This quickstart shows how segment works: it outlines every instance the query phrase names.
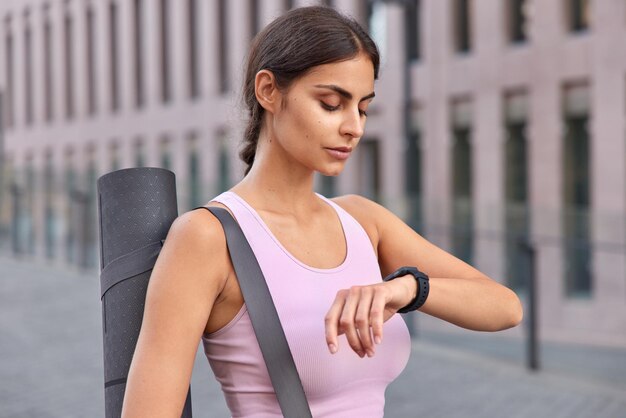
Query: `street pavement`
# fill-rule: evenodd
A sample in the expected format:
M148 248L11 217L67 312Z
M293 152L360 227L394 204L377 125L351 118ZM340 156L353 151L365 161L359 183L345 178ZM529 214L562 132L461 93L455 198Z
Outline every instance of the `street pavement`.
M626 418L626 350L544 344L542 350L546 364L540 373L525 370L521 352L524 342L516 341L473 339L469 337L430 333L420 333L413 346L411 359L406 369L387 391L386 417L426 417L433 418L475 417ZM0 418L104 417L104 405L101 314L98 273L94 271L82 271L54 265L0 256ZM195 417L230 417L222 396L200 345L192 377L192 402Z

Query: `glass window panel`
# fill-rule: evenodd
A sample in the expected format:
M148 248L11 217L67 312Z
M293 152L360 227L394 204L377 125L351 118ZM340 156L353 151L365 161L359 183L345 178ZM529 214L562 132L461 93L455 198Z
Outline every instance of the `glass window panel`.
M6 21L5 46L5 64L6 89L5 98L6 126L9 127L13 126L14 122L14 102L15 98L14 93L15 82L14 75L14 42L10 27L10 21L8 18Z
M64 67L65 103L65 113L67 118L72 118L74 115L74 76L73 65L74 59L73 36L73 20L69 10L65 10L63 23L64 27L63 37L64 35Z
M172 168L171 146L171 142L168 137L163 137L160 142L160 149L161 167L170 171Z
M95 62L96 52L95 48L96 44L95 39L96 34L95 29L95 18L92 5L88 5L86 11L86 59L87 69L86 67L87 75L87 100L88 112L90 115L94 115L96 111L96 73Z
M374 201L380 201L380 170L379 163L380 161L379 144L378 140L372 139L362 140L357 150L358 156L358 185L360 194Z
M568 3L566 6L569 14L568 17L569 23L568 21L569 30L573 32L580 32L585 31L589 28L590 22L590 0L564 0Z
M144 5L143 0L134 0L133 7L133 16L134 20L133 29L134 53L133 55L134 61L134 73L135 95L135 106L140 109L144 104L144 79L143 40L144 28L143 21Z
M192 208L202 205L201 187L200 156L197 147L198 140L196 135L192 134L188 139L188 144L189 154L188 158L189 178L188 182L189 190L189 207Z
M472 99L454 99L451 104L451 131L453 143L452 154L452 252L459 258L466 262L471 263L473 254L473 235L472 190L472 169L471 165L472 159L471 141L472 129Z
M509 36L509 41L513 43L521 43L527 41L528 16L527 16L529 5L527 0L508 0L508 20L509 26L508 30Z
M24 31L24 78L25 76L24 85L25 89L24 93L25 105L25 118L26 124L32 124L33 120L33 60L32 37L32 31L31 31L29 14L26 12L24 24L25 24Z
M454 11L453 28L455 47L455 52L466 53L472 49L471 34L472 30L471 25L471 18L472 0L455 0L454 5Z
M564 87L564 127L563 150L563 232L565 261L564 276L565 292L567 296L587 298L591 296L592 288L592 277L591 226L589 217L590 205L590 138L588 125L590 117L588 112L589 106L589 86L585 84Z
M219 172L218 174L219 176L218 193L228 190L231 186L230 169L230 154L228 145L228 141L226 132L219 132L218 135L219 159L218 164Z
M529 273L527 267L527 255L523 253L520 244L528 240L529 228L529 219L527 187L528 176L527 171L527 140L526 136L527 124L527 94L522 92L505 95L505 121L504 125L505 143L504 154L505 191L505 220L504 227L506 231L505 251L506 255L506 270L507 286L521 292L525 289L526 279Z
M170 16L169 9L169 0L160 0L159 20L160 28L160 76L161 100L165 103L170 101L171 97L170 52L169 43L170 33L169 20Z

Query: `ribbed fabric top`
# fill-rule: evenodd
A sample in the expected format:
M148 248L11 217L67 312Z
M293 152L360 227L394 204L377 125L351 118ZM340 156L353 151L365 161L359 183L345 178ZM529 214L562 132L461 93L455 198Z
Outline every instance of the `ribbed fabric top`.
M293 256L276 238L256 211L234 192L227 191L212 199L227 206L233 213L257 258L268 285L314 417L383 417L386 386L397 377L407 364L410 352L410 339L406 325L399 315L395 315L384 324L383 342L376 346L376 356L359 358L349 346L344 335L339 336L339 351L333 355L329 353L325 339L324 317L335 299L337 291L351 286L379 283L382 279L374 250L366 232L354 218L339 206L321 195L317 195L334 208L341 222L347 246L347 254L343 262L335 268L323 269L308 266ZM227 404L233 417L261 418L282 416L267 370L246 309L245 304L232 321L221 329L202 338L206 355L213 371L223 390Z

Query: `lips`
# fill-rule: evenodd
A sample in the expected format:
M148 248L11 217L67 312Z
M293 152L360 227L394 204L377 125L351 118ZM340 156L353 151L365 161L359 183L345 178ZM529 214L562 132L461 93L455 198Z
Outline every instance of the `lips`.
M350 156L352 149L353 148L347 147L337 147L335 148L326 148L327 152L333 157L336 159L341 160L346 160Z

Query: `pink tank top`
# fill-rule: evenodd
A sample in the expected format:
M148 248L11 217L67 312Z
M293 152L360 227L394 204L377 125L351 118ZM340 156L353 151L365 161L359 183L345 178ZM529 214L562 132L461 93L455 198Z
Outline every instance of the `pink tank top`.
M403 370L408 360L411 348L407 327L399 315L395 315L384 324L383 342L376 346L376 356L359 358L348 345L344 334L339 337L339 351L333 355L329 353L325 340L324 317L335 298L337 291L351 286L377 283L382 280L375 252L366 232L356 220L338 205L319 194L317 195L334 208L341 222L347 245L347 255L341 265L328 269L315 268L302 263L286 250L273 234L256 211L234 192L227 191L212 199L225 205L231 210L255 253L268 285L314 417L383 417L385 389ZM281 417L282 415L244 303L242 308L232 321L218 331L202 337L205 352L214 373L221 386L233 417Z

